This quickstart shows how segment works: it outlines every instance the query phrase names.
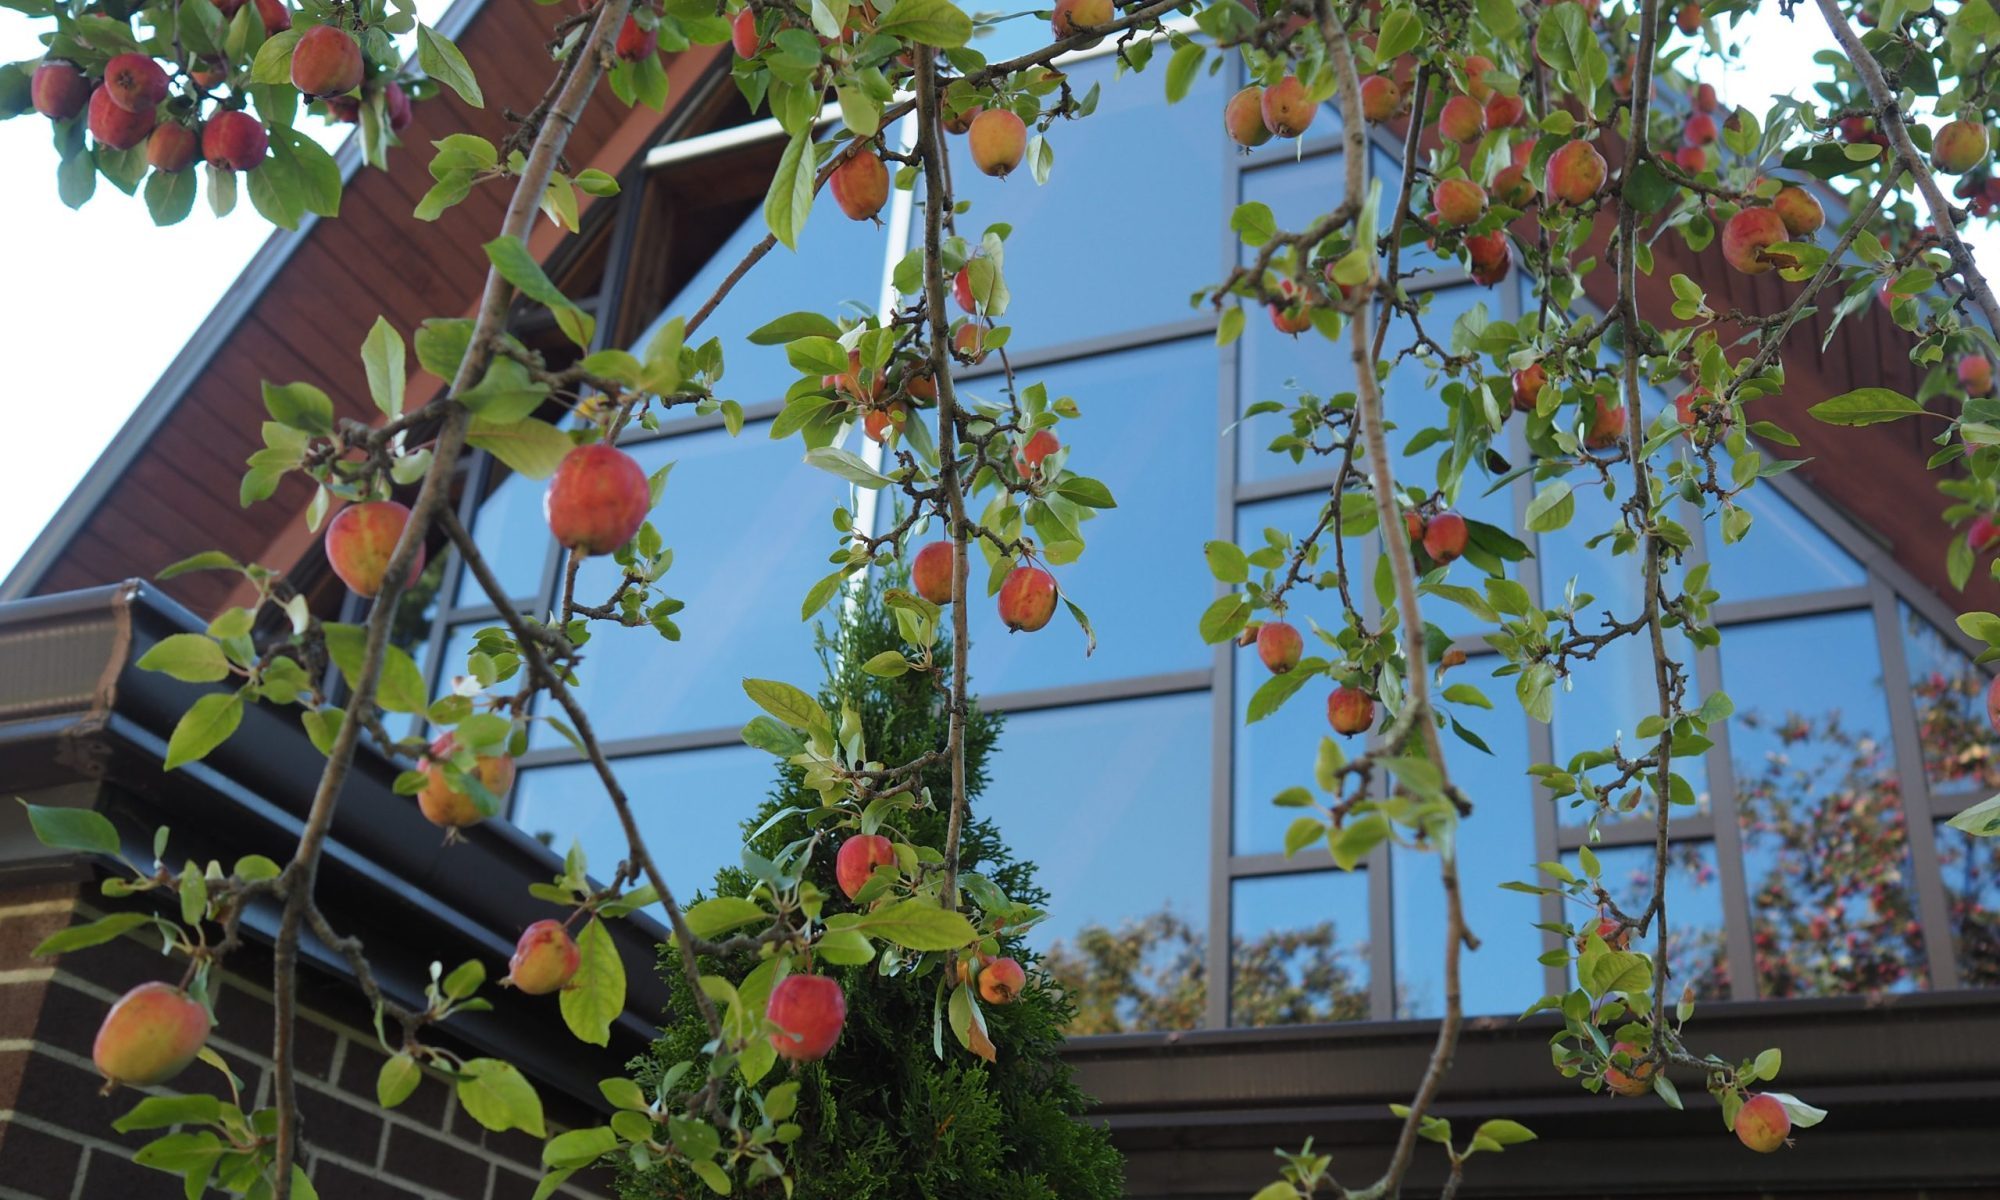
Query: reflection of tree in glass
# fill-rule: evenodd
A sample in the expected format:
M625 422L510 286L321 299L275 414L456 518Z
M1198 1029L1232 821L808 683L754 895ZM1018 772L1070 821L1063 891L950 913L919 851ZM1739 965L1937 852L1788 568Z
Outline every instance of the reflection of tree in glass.
M1750 712L1737 720L1775 746L1760 765L1738 762L1738 810L1749 868L1765 872L1749 881L1755 966L1762 994L1775 997L1850 993L1922 986L1924 980L1922 932L1906 882L1907 832L1891 753L1871 735L1843 729L1837 713L1816 719L1790 713L1781 722Z
M1992 790L2000 787L2000 761L1996 761L1984 709L1988 678L1926 623L1913 614L1906 615L1907 642L1912 660L1951 665L1949 669L1914 672L1911 684L1926 777L1934 787L1950 787L1956 784Z
M1937 828L1938 852L1949 909L1962 985L1970 987L2000 987L2000 839L1976 837L1941 823Z
M1726 999L1731 988L1724 931L1720 927L1696 925L1683 913L1678 918L1669 906L1668 961L1674 984L1690 987L1698 1000ZM1699 844L1677 843L1670 847L1668 894L1670 902L1685 897L1694 890L1716 885L1715 869ZM1644 912L1654 891L1650 849L1645 850L1646 865L1632 870L1626 877L1622 890L1608 871L1604 882L1618 908L1631 915ZM1651 953L1654 947L1650 939L1642 947L1635 942L1633 948Z
M1058 942L1045 956L1042 964L1074 1001L1078 1012L1067 1030L1073 1035L1193 1028L1201 1023L1206 996L1205 934L1169 909L1111 929L1093 924L1078 932L1073 946ZM1280 1025L1360 1019L1368 1014L1366 986L1354 963L1365 960L1365 949L1342 947L1332 921L1232 941L1232 1025Z
M391 623L389 635L391 642L416 656L421 664L423 651L431 632L434 615L433 603L438 593L447 556L441 553L432 553L419 577L397 597L395 615ZM455 667L446 663L447 674L454 670L462 673L465 665L461 662Z

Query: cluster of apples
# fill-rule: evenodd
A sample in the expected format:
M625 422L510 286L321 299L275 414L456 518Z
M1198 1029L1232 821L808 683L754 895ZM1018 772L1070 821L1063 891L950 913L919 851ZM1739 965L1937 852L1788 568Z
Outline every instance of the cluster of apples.
M1038 566L1024 565L1013 568L1004 579L997 598L999 617L1011 632L1035 632L1045 627L1052 618L1060 593L1052 574ZM953 544L948 540L926 544L911 560L911 585L923 598L940 607L954 602ZM1059 439L1047 429L1036 431L1015 450L1014 465L1020 478L1032 484L1041 481L1044 461L1061 449Z
M1617 444L1624 435L1627 424L1627 414L1623 403L1613 395L1592 394L1583 401L1585 421L1582 439L1586 448L1605 449ZM1547 370L1542 363L1536 362L1513 372L1510 381L1512 410L1532 414L1536 409L1539 395L1548 384Z
M264 123L230 101L215 100L208 93L228 79L229 65L219 60L198 60L187 69L166 67L148 53L126 52L110 57L95 76L78 62L48 57L32 73L29 97L35 110L58 124L85 115L87 131L98 146L119 152L145 145L147 165L166 175L185 171L199 158L218 171L252 171L263 163L270 145ZM290 67L292 84L305 98L325 100L330 120L357 121L367 68L359 44L349 32L333 24L309 27L295 44ZM390 79L380 84L392 129L401 130L411 118L410 100L399 84ZM292 13L282 0L253 0L268 36L292 29ZM216 8L229 20L251 0L220 0ZM214 103L205 121L199 117L206 101ZM173 95L176 75L182 80L179 97Z

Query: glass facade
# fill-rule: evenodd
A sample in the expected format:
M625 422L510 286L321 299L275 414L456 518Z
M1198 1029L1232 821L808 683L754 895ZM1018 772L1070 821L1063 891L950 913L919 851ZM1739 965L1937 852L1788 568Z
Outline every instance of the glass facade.
M1064 424L1076 468L1105 481L1121 502L1092 527L1089 551L1061 577L1099 625L1094 656L1065 619L1035 637L1005 635L988 603L973 607L974 685L986 708L1008 712L983 805L1054 898L1035 945L1083 1006L1076 1033L1436 1015L1442 1003L1436 858L1386 847L1346 874L1313 849L1287 860L1276 791L1308 781L1325 711L1313 688L1255 726L1242 723L1263 670L1249 654L1201 645L1195 620L1216 594L1200 544L1312 527L1333 472L1264 452L1284 419L1240 416L1253 402L1352 389L1347 352L1313 334L1287 339L1254 311L1239 342L1216 347L1213 312L1187 303L1239 253L1226 219L1237 202L1260 199L1293 226L1327 207L1342 186L1336 122L1328 111L1300 149L1237 156L1213 119L1230 79L1205 76L1163 117L1156 81L1113 81L1113 59L1098 55L1071 65L1077 90L1103 84L1098 113L1051 133L1058 157L1049 185L961 174L964 233L1011 222L1007 264L1015 369L1079 403L1083 419ZM1707 751L1676 762L1696 802L1670 812L1673 973L1703 997L1783 997L2000 983L2000 912L1993 849L1941 824L2000 781L1983 728L1986 677L1873 547L1786 478L1755 488L1750 546L1729 548L1690 511L1691 564L1711 561L1723 646L1684 654L1701 694L1727 689L1736 708ZM900 192L888 230L847 220L820 202L795 254L773 252L700 331L722 339L730 368L719 390L749 408L752 422L733 439L713 420L678 421L632 445L647 469L676 464L656 521L676 557L663 587L684 602L680 639L599 626L586 653L621 666L618 682L584 664L578 684L666 870L692 892L735 857L739 824L772 785L771 758L739 743L745 675L812 683L820 673L798 605L836 541L827 516L848 488L767 436L774 401L793 377L779 349L751 347L742 335L773 313L879 303L913 202ZM1467 1012L1510 1015L1565 983L1557 937L1534 926L1585 917L1557 900L1500 889L1554 860L1579 870L1587 846L1613 898L1639 906L1650 887L1652 814L1600 820L1549 799L1525 769L1633 733L1654 702L1650 661L1628 641L1581 668L1545 726L1522 716L1471 614L1433 601L1427 615L1473 656L1447 680L1479 685L1500 707L1460 713L1487 750L1448 736L1452 772L1477 809L1459 843L1470 922L1484 945L1463 964ZM602 871L618 860L620 839L588 769L558 735L539 733L523 761L511 817L559 846L578 836ZM559 568L541 526L539 487L482 460L474 480L474 530L516 603L539 611L554 601ZM1580 491L1570 525L1527 541L1535 556L1508 571L1549 605L1571 588L1596 597L1585 611L1629 613L1637 603L1627 574L1584 544L1618 520L1615 505ZM1513 283L1481 289L1433 258L1423 327L1446 342L1455 323L1519 317L1523 298ZM447 581L429 655L441 691L450 687L474 631L494 622L485 599ZM1455 508L1515 529L1533 486L1472 471ZM1387 391L1399 451L1437 410L1423 365L1405 360ZM754 212L666 310L694 308L763 229ZM1353 580L1372 581L1380 548L1372 535L1346 547ZM1298 594L1294 622L1336 619L1331 599ZM608 591L608 559L583 568L580 595ZM993 361L961 383L974 396L1002 384ZM1427 485L1435 450L1404 470Z

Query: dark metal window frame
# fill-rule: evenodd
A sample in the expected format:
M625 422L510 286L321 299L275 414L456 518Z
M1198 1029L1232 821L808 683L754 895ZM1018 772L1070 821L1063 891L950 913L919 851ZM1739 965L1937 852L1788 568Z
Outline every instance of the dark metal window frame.
M1949 609L1896 563L1882 545L1791 475L1762 481L1858 562L1867 575L1864 585L1718 604L1715 621L1726 629L1817 614L1869 612L1877 637L1918 909L1924 930L1930 991L1961 986L1932 825L1984 797L1962 789L1933 795L1923 768L1897 606L1906 605L1969 657L1979 650L1958 632ZM1226 644L1214 650L1209 667L983 696L989 711L1024 712L1207 691L1211 705L1208 946L1205 1027L1228 1026L1235 885L1240 880L1337 870L1321 860L1235 851L1236 651ZM1713 845L1722 900L1732 999L1756 999L1746 872L1737 817L1729 729L1711 730L1715 746L1706 754L1711 809L1670 821L1675 843ZM1309 470L1263 481L1238 481L1236 438L1216 437L1214 536L1235 541L1240 510L1255 503L1327 492L1333 472ZM1363 864L1370 884L1367 955L1371 1019L1397 1017L1392 857L1384 845ZM1016 369L1040 368L1214 335L1215 316L1207 312L1083 341L1032 349L1013 358ZM694 159L657 152L628 171L606 276L600 338L620 324L630 248L636 237L644 177L651 171ZM1651 844L1650 819L1604 825L1593 843L1583 827L1563 824L1552 797L1531 780L1535 850L1543 861L1558 860L1587 844L1604 847ZM1326 131L1304 141L1230 156L1220 179L1222 213L1235 210L1246 174L1341 154L1340 136ZM454 627L499 618L492 603L459 603L460 566L454 553L444 567L435 622L424 662L428 678L437 678L446 641ZM611 760L742 745L738 726L731 725L609 741L603 747ZM1243 406L1240 340L1218 350L1217 430L1234 425ZM493 459L479 453L470 465L459 516L470 526L497 473ZM550 542L537 595L512 598L525 611L545 610L554 601L562 555ZM647 443L721 428L717 416L677 419L629 440ZM1703 695L1721 688L1721 655L1712 647L1696 652L1693 676ZM1554 760L1553 729L1520 715L1531 761ZM532 749L519 760L523 770L582 761L573 748ZM718 152L779 132L771 121L718 136ZM1217 266L1223 274L1236 265L1240 247L1225 222L1218 222ZM1441 270L1416 281L1413 290L1444 290L1470 283L1463 271ZM1521 289L1512 284L1496 294L1501 320L1522 317ZM1708 529L1690 507L1686 524L1696 534L1689 564L1705 561ZM745 404L746 429L775 417L781 401ZM1525 477L1508 485L1520 527L1533 486ZM1401 146L1382 129L1370 129L1370 154L1400 155ZM1536 604L1543 603L1540 567L1517 575ZM1568 988L1566 967L1545 967L1544 984L1555 993ZM1379 546L1369 538L1355 571L1371 578ZM1563 920L1561 900L1544 897L1542 920ZM1479 635L1458 639L1470 654L1492 654ZM1507 432L1517 458L1526 452L1518 424ZM963 372L966 379L991 378L998 364ZM1538 562L1541 538L1523 533ZM1544 949L1559 947L1556 935L1544 934ZM896 203L913 205L909 192L896 192ZM885 282L897 254L886 254ZM729 86L719 75L708 86Z

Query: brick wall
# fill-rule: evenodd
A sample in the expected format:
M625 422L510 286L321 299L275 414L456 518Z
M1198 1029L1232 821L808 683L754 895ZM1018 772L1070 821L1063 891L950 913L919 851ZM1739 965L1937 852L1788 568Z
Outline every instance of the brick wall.
M162 960L156 944L129 937L53 960L30 959L29 951L53 931L103 915L91 883L0 887L0 1200L166 1200L183 1195L180 1178L132 1163L132 1152L162 1131L119 1135L110 1125L143 1094L127 1087L106 1098L89 1056L95 1031L109 1005L132 986L150 979L177 979L182 960ZM383 1060L362 1005L335 981L311 981L302 990L296 1052L306 1167L327 1200L530 1200L539 1178L540 1141L520 1132L490 1133L465 1116L443 1076L428 1077L410 1099L391 1113L374 1103L376 1074ZM267 955L245 949L220 976L216 1027L208 1040L241 1078L245 1111L269 1102L271 1014ZM550 1133L600 1119L582 1106L541 1088ZM161 1092L203 1090L228 1098L228 1085L211 1066L197 1062ZM574 1200L609 1197L608 1175L576 1175L558 1195ZM569 1037L551 1005L552 1036Z

